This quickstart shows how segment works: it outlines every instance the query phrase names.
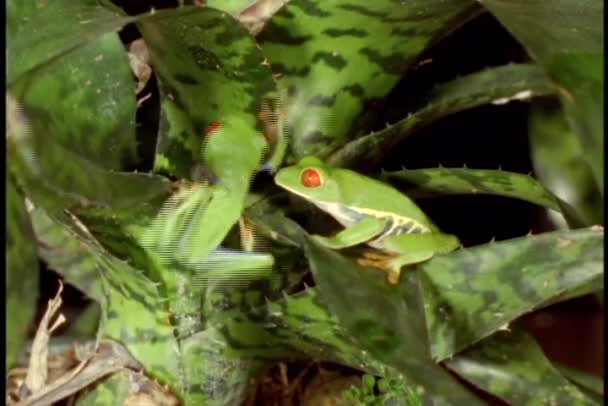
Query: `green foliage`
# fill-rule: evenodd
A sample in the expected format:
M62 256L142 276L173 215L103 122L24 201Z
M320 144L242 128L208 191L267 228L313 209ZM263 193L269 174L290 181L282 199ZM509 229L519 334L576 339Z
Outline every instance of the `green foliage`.
M393 405L416 406L422 406L422 402L416 393L403 387L403 382L397 379L387 378L377 379L372 375L365 374L362 378L362 382L361 387L352 386L344 392L344 399L358 405L375 406ZM376 385L379 393L375 393Z
M107 1L12 1L7 4L7 369L15 366L37 307L39 259L96 302L74 331L120 342L143 366L145 373L167 386L187 404L241 404L266 368L278 361L316 359L355 368L363 373L362 386L345 391L345 400L368 405L483 404L460 380L513 404L602 404L604 387L590 376L556 365L521 327L519 317L552 304L603 290L603 33L600 1L390 0L292 0L269 13L277 4L240 0L179 7L130 16ZM269 174L311 153L330 165L350 168L396 187L415 201L449 195L494 195L529 202L552 214L557 230L465 247L404 268L399 285L388 285L383 271L361 264L362 246L332 251L310 236L337 231L312 205L275 186ZM376 171L392 151L445 117L488 104L499 106L511 101L532 101L529 130L534 175L478 168L429 168ZM384 129L377 103L385 100L439 42L485 10L493 14L527 50L531 62L488 67L458 78L436 79L433 87L413 94L412 110ZM117 31L134 22L149 50L160 97L137 103L129 60ZM76 404L120 404L128 395L129 374L125 370L89 388ZM156 103L153 129L143 126L137 138L136 109L147 111L146 103ZM244 9L268 20L260 34L248 32ZM334 203L350 213L373 208L349 207L338 195ZM143 162L153 163L142 171L130 170ZM310 271L315 284L301 282ZM448 217L459 214L445 206Z

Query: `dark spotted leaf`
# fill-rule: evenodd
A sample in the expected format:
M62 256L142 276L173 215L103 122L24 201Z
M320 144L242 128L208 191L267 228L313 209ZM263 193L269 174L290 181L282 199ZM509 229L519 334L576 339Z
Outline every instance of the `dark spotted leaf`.
M166 301L159 286L145 276L142 271L115 257L105 250L82 223L73 216L71 225L56 221L39 211L35 214L36 232L40 234L43 255L48 257L53 268L64 275L69 282L84 290L86 294L100 303L102 312L99 334L101 338L108 338L119 342L125 346L134 358L141 362L147 373L167 384L180 394L185 390L179 380L180 363L179 348L173 333ZM44 245L58 243L58 247Z
M393 367L429 395L448 403L459 404L482 404L478 400L437 364L431 358L425 325L423 304L415 273L406 274L398 289L388 285L382 272L363 267L333 251L326 249L309 237L305 236L304 245L322 299L354 339L376 359ZM344 289L344 280L349 280L349 289Z
M488 69L446 82L438 86L426 95L421 95L420 107L414 112L405 118L381 131L369 134L349 142L330 156L329 162L337 166L354 166L359 162L378 163L387 150L408 137L416 131L437 120L454 113L489 103L503 104L513 100L525 100L535 96L554 94L557 90L539 66L530 64L511 64Z
M6 177L6 267L6 328L7 332L6 351L6 369L14 367L22 349L27 336L27 332L35 314L38 299L39 267L37 258L35 237L25 203L25 198L18 190L14 180L7 172Z
M522 330L514 326L510 331L499 331L478 344L460 353L451 360L446 361L447 367L476 386L514 405L553 404L584 405L600 405L604 402L598 402L587 396L575 385L569 382L550 362L534 339Z
M31 200L52 211L59 211L64 208L81 209L93 206L120 209L127 209L167 193L170 184L162 178L146 174L117 172L132 158L135 148L134 123L135 108L134 85L122 44L116 34L111 33L46 64L22 80L16 81L10 89L9 103L11 115L23 130L7 139L9 162Z
M434 359L443 360L450 357L503 327L525 313L559 301L575 290L582 296L602 289L603 273L603 251L604 233L602 227L592 227L584 229L546 233L483 245L456 251L449 255L436 257L418 266L421 290L425 304L426 320ZM582 286L587 286L587 291L578 290Z
M306 155L315 155L323 158L346 142L355 120L373 101L386 96L420 54L434 40L473 16L478 9L474 1L460 0L446 2L439 0L414 0L403 2L388 1L347 0L316 2L305 0L291 0L276 13L258 36L262 47L287 94L284 111L291 141L291 151L296 161Z
M530 54L544 69L559 88L559 96L570 126L579 139L586 160L595 178L596 184L603 195L604 189L604 94L603 90L604 76L604 2L600 0L588 0L577 2L562 0L548 2L541 0L524 1L520 0L481 0L480 2L520 41Z
M50 216L43 209L37 208L31 212L32 223L38 245L38 253L51 269L59 273L64 279L68 283L82 291L85 295L99 302L103 300L101 275L97 267L97 261L89 252L79 239L73 237L73 231Z
M532 104L530 120L530 140L532 157L535 169L535 173L547 188L577 210L586 225L603 224L604 212L604 204L602 196L594 180L593 175L578 139L569 128L565 116L558 106L547 102L542 104L540 100Z

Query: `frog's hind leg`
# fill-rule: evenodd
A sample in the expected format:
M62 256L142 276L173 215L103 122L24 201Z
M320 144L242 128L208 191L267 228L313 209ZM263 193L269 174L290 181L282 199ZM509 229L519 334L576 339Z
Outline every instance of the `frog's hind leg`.
M398 284L399 279L402 267L408 265L424 262L432 257L434 253L430 251L425 252L414 252L407 254L365 252L362 257L357 260L360 265L378 268L384 270L387 274L387 279L390 284Z

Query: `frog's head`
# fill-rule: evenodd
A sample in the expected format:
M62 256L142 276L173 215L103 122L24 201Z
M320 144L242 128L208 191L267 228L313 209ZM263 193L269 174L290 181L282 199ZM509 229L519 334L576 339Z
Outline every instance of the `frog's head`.
M332 178L332 168L327 166L319 159L315 157L305 157L296 165L284 168L280 170L275 177L275 183L281 187L310 201L337 201L339 194L339 188L337 183Z

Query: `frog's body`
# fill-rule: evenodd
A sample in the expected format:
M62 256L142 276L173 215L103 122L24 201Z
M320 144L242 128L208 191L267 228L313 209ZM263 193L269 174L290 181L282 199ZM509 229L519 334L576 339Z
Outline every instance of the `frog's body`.
M316 239L329 248L340 249L363 243L390 254L391 258L384 258L381 262L366 260L360 261L365 264L374 263L389 270L388 280L392 283L397 283L401 267L430 259L434 254L451 252L461 244L454 235L443 234L412 200L395 189L381 182L346 169L329 167L317 158L308 157L301 160L299 164L280 170L275 178L276 183L287 190L306 199L336 219L345 229L332 237L315 236Z

